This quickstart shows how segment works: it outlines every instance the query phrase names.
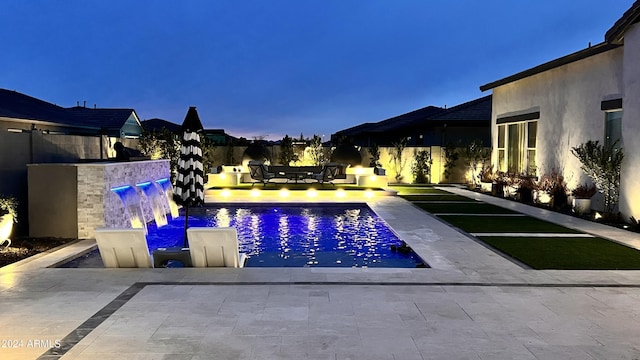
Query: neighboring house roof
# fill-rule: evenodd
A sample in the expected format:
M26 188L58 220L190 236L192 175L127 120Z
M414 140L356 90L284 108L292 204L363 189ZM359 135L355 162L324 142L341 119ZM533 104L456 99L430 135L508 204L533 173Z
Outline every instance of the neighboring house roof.
M139 120L133 109L90 108L79 107L67 108L73 114L72 121L72 125L84 126L88 126L103 129L117 129L121 128L133 113L139 126L140 124Z
M492 94L484 97L467 102L444 110L429 118L430 121L484 121L482 120L491 121L492 105Z
M124 126L131 117L140 125L137 115L133 109L90 108L80 107L64 108L54 104L14 91L4 89L0 89L0 117L9 118L19 120L30 120L44 122L58 125L82 128L101 129L119 129Z
M70 116L67 110L61 107L35 98L12 90L0 89L0 117L19 119L24 119L47 122L51 122L63 124L67 124Z
M375 132L383 132L390 131L401 128L410 127L417 122L421 122L428 119L433 115L443 110L443 108L432 106L428 106L423 108L404 114L376 123L372 131Z
M604 42L587 48L554 60L548 62L518 73L490 83L480 86L480 91L485 91L540 73L577 61L611 50L623 45L624 35L628 28L632 25L640 21L640 0L638 0L625 13L606 33Z
M180 133L181 129L181 125L170 122L166 120L157 118L149 119L141 122L143 128L147 131L159 131L164 128L174 133Z
M491 118L492 100L492 95L488 95L481 98L470 101L447 109L433 106L423 108L401 115L375 123L364 123L335 133L334 136L354 136L366 133L380 133L403 129L416 128L432 123L448 122L455 121L485 121L489 122Z

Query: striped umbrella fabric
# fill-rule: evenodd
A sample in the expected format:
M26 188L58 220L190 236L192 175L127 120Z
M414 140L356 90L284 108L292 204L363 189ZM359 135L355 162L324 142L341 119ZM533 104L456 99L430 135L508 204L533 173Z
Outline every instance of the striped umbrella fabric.
M184 246L187 247L187 242L186 231L188 227L188 215L189 207L200 206L204 204L204 172L202 158L202 152L199 133L203 128L195 107L190 107L188 111L182 126L182 132L181 151L178 165L176 181L174 189L174 200L177 204L185 207L185 227Z

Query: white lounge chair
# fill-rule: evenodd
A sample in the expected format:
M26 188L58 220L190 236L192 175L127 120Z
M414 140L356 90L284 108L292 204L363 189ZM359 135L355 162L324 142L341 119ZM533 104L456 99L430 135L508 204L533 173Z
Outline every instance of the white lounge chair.
M238 239L236 229L231 227L211 228L213 227L191 227L187 229L187 235L192 263L194 267L226 267L243 268L246 260L246 254L239 253Z
M148 248L145 235L145 230L140 228L133 229L129 228L102 228L93 230L104 266L108 268L153 268L153 263Z

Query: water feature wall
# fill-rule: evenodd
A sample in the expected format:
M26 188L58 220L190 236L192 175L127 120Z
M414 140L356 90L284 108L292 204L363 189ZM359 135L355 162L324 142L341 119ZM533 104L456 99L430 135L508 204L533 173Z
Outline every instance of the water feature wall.
M100 227L117 228L131 228L131 221L118 194L110 189L129 185L138 193L143 216L146 222L154 220L154 215L149 200L135 185L146 182L153 182L170 177L170 169L169 160L149 160L145 161L117 162L110 163L104 162L74 164L28 164L29 198L29 234L35 237L58 237L88 239L93 238L93 230Z

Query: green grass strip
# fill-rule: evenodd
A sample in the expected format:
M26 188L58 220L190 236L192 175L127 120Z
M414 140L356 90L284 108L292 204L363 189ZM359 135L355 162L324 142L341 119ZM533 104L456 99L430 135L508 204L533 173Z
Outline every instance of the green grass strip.
M469 233L503 232L522 233L579 233L578 231L561 226L553 223L527 216L517 217L483 216L443 215L439 218Z
M390 186L390 188L398 192L399 195L423 194L452 194L444 190L436 189L431 187L403 186Z
M481 240L508 255L535 269L541 270L546 269L571 270L611 270L615 269L628 270L640 270L640 251L602 238L552 238L500 237L482 237Z
M324 185L316 183L295 183L269 183L264 186L261 184L256 184L253 188L250 184L246 185L246 184L234 186L229 186L211 187L206 190L220 190L224 189L235 190L250 190L254 188L261 190L279 190L283 188L290 190L300 190L315 189L319 191L324 190L329 190L344 189L345 191L360 190L360 191L369 189L375 191L382 191L385 189L358 186L349 184L337 184L334 186L328 183L324 184Z
M399 195L403 198L409 201L457 201L459 202L461 201L472 202L476 200L469 198L463 196L451 194L442 194L444 195L437 194L432 195Z
M517 214L515 211L490 204L477 202L479 203L416 203L415 205L431 213L455 213L478 214Z

